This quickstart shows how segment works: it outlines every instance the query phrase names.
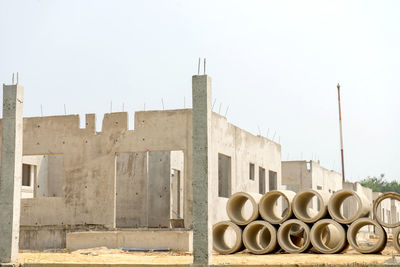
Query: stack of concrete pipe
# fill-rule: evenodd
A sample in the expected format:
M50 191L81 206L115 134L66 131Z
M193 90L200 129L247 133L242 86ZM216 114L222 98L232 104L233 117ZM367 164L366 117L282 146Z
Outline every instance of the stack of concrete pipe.
M382 226L392 228L397 227L394 236L394 246L400 251L400 243L398 239L400 235L400 222L389 224L382 221L377 213L380 202L390 197L400 201L400 195L396 193L384 193L372 204L364 195L351 190L340 190L331 195L327 192L318 190L303 190L297 193L289 190L274 190L263 195L254 193L240 192L233 194L227 202L226 210L230 221L223 221L213 225L213 247L216 252L223 254L231 254L245 249L254 254L265 254L280 251L291 253L311 252L329 254L339 253L343 251L350 245L357 251L361 253L378 253L386 247L387 235L385 230ZM373 226L376 242L368 242L369 246L357 241L357 235L363 226ZM343 216L343 202L350 197L356 200L354 207L356 212L349 217ZM315 197L318 201L318 210L309 208L309 204ZM281 205L282 214L278 214L277 205ZM373 207L374 219L368 218ZM277 199L283 199L282 203Z

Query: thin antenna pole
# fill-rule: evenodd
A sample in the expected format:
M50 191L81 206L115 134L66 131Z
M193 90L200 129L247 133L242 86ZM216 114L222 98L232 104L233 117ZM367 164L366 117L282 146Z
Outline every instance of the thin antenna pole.
M206 73L206 58L204 58L204 76Z
M19 75L18 71L16 76L17 84L19 83Z
M14 85L14 72L12 75L12 85Z
M225 113L225 117L226 117L229 109L229 104L228 106Z
M163 111L165 109L164 104L163 98L161 98L162 105Z
M110 103L110 113L112 113L112 100Z
M41 109L41 117L43 117L43 107L41 103L40 107Z
M340 85L338 82L337 86L338 92L338 101L339 115L339 119L340 137L341 155L342 174L342 181L345 182L345 177L344 160L344 156L343 141L342 124L341 111L340 94Z
M216 102L216 98L215 98L213 103L212 106L212 112L214 107L214 106Z
M64 103L64 113L66 116L66 105Z
M198 65L198 75L200 75L200 68L201 62L201 58L199 58Z

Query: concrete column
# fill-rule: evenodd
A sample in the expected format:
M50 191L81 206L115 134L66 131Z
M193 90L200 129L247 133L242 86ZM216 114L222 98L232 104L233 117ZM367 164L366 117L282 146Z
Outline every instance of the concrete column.
M22 176L22 155L23 133L23 120L22 116L23 100L23 87L19 85L3 85L3 110L2 131L1 164L0 191L0 263L13 263L17 261L18 257L19 234L20 214L20 203Z
M212 227L209 220L209 204L211 197L209 183L211 177L209 159L210 159L211 137L211 78L206 75L196 75L192 77L192 95L193 107L192 114L193 136L193 225L193 242L194 264L203 265L211 264L212 250L212 244L211 231Z

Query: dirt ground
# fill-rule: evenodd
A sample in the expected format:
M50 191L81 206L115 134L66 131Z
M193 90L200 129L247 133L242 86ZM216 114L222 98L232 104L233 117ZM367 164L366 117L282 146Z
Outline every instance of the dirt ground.
M52 252L24 252L20 253L19 260L20 263L78 263L123 264L191 264L193 259L192 253L162 252L125 252L121 250L102 248L94 248L92 249L79 250L70 252L65 250ZM213 255L213 264L263 264L267 265L286 264L346 264L354 263L363 264L381 264L390 259L393 255L399 257L396 251L390 245L380 254L371 254L373 255L360 254L350 248L345 253L332 255L316 254L307 253L301 254L286 254L282 253L263 255L255 255L244 252L238 253L231 255Z

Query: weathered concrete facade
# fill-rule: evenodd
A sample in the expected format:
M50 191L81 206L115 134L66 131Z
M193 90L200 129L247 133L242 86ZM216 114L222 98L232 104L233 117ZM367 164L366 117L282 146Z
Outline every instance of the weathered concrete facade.
M162 228L171 230L170 219L182 219L186 230L193 230L193 216L192 211L193 199L192 186L193 176L192 109L149 111L136 112L134 119L134 130L128 130L128 112L104 114L101 132L96 132L96 115L87 113L85 128L81 128L79 115L56 116L24 118L22 199L21 204L21 238L20 247L24 249L41 249L66 247L66 233L71 232L92 230L99 231ZM209 216L209 225L226 218L225 205L230 194L240 191L264 192L274 188L280 188L281 180L281 148L279 144L260 136L255 136L229 123L226 118L210 111L209 162L209 201L212 205Z
M21 204L21 226L22 248L36 247L42 249L47 247L65 247L65 232L69 231L91 229L114 229L118 226L134 228L143 227L169 227L170 211L170 164L176 164L177 160L171 161L171 151L180 151L186 165L191 161L190 140L187 136L190 122L191 110L179 110L181 111L147 112L136 112L134 132L128 130L128 113L105 114L101 133L95 133L95 117L92 113L86 116L86 128L80 129L78 115L31 118L24 118L24 163L34 166L36 179L29 187L35 189L26 195ZM183 203L183 216L186 220L187 227L191 228L191 211L189 203ZM184 167L181 159L181 166L175 168L182 172L182 177L186 177L184 187L189 188L191 175L187 175L184 170L191 170L190 165ZM59 176L48 166L53 157L52 163L59 167L62 159L62 172ZM50 188L57 188L60 194L48 193ZM47 184L41 183L43 177L48 177ZM53 241L49 242L45 236L50 236ZM147 197L148 192L152 192L152 198ZM131 175L125 175L129 168ZM134 208L143 208L141 212ZM123 216L126 212L130 216Z
M333 193L343 188L341 174L335 171L326 169L319 164L319 162L313 161L282 161L282 184L286 186L290 190L297 192L300 190L307 189L322 190L330 192L328 193Z

